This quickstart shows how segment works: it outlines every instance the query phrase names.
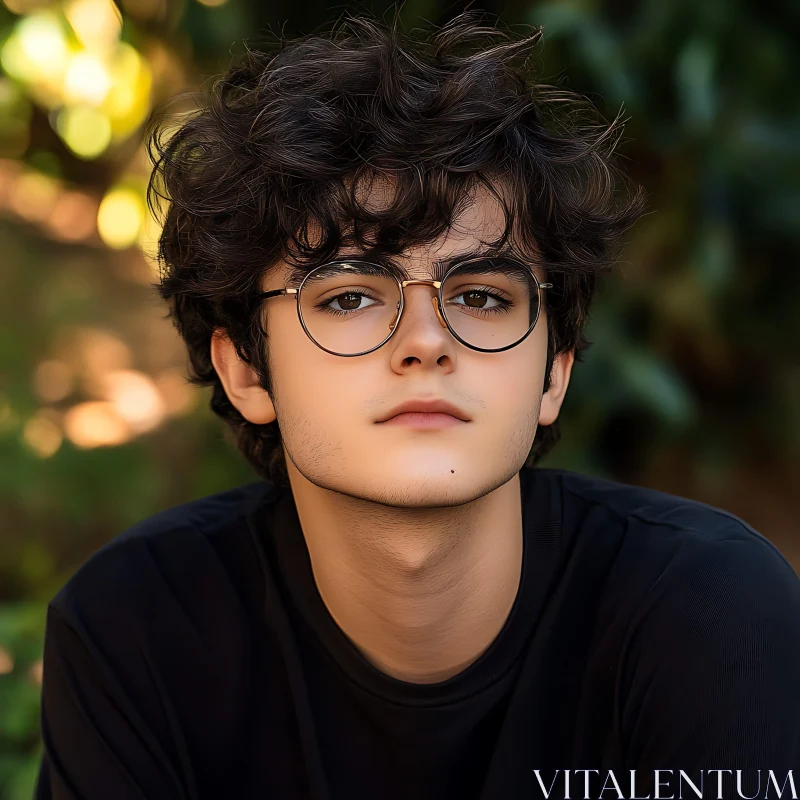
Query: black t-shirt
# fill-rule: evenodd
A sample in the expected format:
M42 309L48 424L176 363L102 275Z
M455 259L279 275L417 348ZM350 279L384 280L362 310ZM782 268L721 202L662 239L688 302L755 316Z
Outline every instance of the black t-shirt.
M41 720L45 751L36 792L36 800L221 800L357 800L509 800L539 798L697 797L687 778L707 797L779 797L800 786L800 579L775 546L739 518L718 508L663 493L557 469L532 468L520 472L524 536L522 579L510 616L491 646L463 672L437 684L415 684L388 676L368 662L332 618L318 593L292 493L261 481L206 497L153 516L113 539L85 563L48 605Z

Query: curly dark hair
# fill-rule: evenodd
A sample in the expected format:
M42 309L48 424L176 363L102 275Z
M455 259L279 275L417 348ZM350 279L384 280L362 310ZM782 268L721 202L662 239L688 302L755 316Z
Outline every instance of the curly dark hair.
M148 208L158 216L162 199L169 203L159 242L160 283L155 284L189 350L191 384L212 386L211 409L228 423L237 447L260 476L282 486L289 485L278 423L259 425L248 422L228 399L210 358L211 333L221 328L230 338L240 358L254 368L264 389L271 392L268 343L262 323L266 305L255 299L265 273L282 260L300 274L336 256L343 243L395 255L411 245L431 242L448 229L477 182L487 187L503 205L506 227L495 247L509 241L544 267L555 287L547 292L548 347L543 393L549 389L554 356L573 350L577 362L590 344L583 331L600 276L612 269L624 233L645 212L646 198L641 186L634 192L614 160L624 123L619 115L609 124L587 98L562 87L536 83L530 61L543 29L518 36L505 26L482 24L483 12L465 11L440 28L402 33L396 18L388 24L367 15L344 15L327 29L288 40L273 36L251 49L203 94L187 94L194 108L176 123L165 105L155 111L148 125L147 146L153 169L148 187ZM390 206L380 209L365 206L363 189L376 177L391 177L394 192ZM538 428L526 465L532 466L556 445L561 433L557 422Z

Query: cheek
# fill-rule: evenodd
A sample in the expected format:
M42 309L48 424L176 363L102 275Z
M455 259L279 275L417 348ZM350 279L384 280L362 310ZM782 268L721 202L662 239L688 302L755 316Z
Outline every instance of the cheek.
M269 339L269 364L276 407L296 416L307 416L307 406L319 398L329 380L330 366L326 372L322 357L326 355L307 337L299 323L294 304L288 302L279 309L272 310L267 322L267 331Z
M487 375L486 388L481 390L480 397L486 405L482 413L484 424L482 434L498 440L508 441L512 449L530 445L529 438L533 436L539 415L541 403L541 391L537 391L533 377L535 367L521 368L497 376L494 380Z
M325 353L306 337L301 330L300 334L305 341L287 341L288 337L270 352L270 365L272 370L274 398L277 413L285 419L301 422L305 429L320 428L332 432L349 424L364 398L367 387L364 381L359 379L352 359L344 359Z
M485 400L488 408L496 408L505 411L509 416L517 417L528 409L537 407L541 400L545 362L545 356L534 348L526 349L517 348L502 354L495 355L493 361L485 360L477 370L475 384L477 394Z

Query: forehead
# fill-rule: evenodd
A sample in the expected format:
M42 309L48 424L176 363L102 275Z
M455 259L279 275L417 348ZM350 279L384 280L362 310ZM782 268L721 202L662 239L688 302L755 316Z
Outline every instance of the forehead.
M409 270L422 266L429 261L450 258L462 252L474 250L477 245L488 243L499 238L505 227L505 215L502 204L484 184L476 183L460 202L454 216L452 225L431 243L416 245L406 248L400 256ZM377 178L367 190L362 189L359 199L370 210L382 210L389 206L394 194L393 182L387 178ZM351 254L356 248L350 248Z
M462 200L454 216L452 225L432 242L410 246L393 258L400 262L414 277L427 275L429 263L454 257L496 240L501 236L505 227L505 214L501 201L485 186L478 182ZM368 189L362 189L358 199L370 210L382 210L390 205L394 191L393 182L387 178L377 178ZM358 247L342 247L339 255L355 255L359 253Z

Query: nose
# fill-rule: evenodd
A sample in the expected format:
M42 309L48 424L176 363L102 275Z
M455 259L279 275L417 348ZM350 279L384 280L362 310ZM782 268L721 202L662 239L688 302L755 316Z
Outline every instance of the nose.
M425 285L429 286L438 290L441 284L437 281L429 280L410 280L402 282L404 293L407 286L412 284ZM446 329L447 325L443 317L438 300L438 296L435 295L430 298L436 315L441 327ZM389 326L390 331L394 330L398 322L401 311L401 303L398 302L395 315Z

